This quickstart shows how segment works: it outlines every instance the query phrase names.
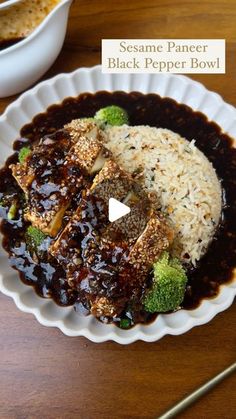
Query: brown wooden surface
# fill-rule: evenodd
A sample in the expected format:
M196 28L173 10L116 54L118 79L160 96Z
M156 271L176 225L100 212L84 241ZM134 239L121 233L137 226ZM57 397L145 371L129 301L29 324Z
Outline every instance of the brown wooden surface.
M140 342L124 347L114 343L94 344L83 338L70 338L63 336L59 330L42 327L31 315L22 313L16 308L12 300L0 294L0 419L49 418L87 419L146 418L155 418L177 401L223 369L235 360L236 334L236 305L219 315L207 325L195 328L182 336L174 337L166 337L157 343L149 344ZM118 0L114 2L101 0L86 1L78 0L72 5L66 41L62 51L55 64L45 76L47 78L61 72L73 70L80 66L90 66L100 62L100 38L227 38L227 75L201 75L192 77L202 82L209 88L221 94L226 101L236 105L236 5L235 0L216 0L196 2L195 0L154 0L136 1ZM236 418L236 377L232 376L179 417L197 419ZM0 99L0 113L15 98Z

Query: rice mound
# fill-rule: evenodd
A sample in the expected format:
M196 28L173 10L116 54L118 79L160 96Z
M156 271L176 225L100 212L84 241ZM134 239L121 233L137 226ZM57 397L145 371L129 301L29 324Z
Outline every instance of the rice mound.
M195 145L194 139L190 142L176 133L167 129L155 128L148 126L130 126L125 125L106 128L106 147L111 150L117 161L124 169L131 173L138 169L143 169L143 187L148 191L155 190L158 196L161 210L165 213L175 232L175 237L171 251L172 255L178 257L185 263L191 263L195 266L197 262L206 251L215 231L220 219L222 202L222 195L221 186L213 166L206 157Z

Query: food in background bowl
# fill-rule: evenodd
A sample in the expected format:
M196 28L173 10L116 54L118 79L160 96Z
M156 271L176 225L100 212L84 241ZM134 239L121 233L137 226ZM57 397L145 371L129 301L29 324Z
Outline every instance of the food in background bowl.
M113 321L125 329L138 322L148 322L159 312L194 307L203 297L216 295L219 284L230 278L235 260L231 259L233 239L229 218L222 195L220 182L212 165L194 143L193 138L213 161L224 182L224 188L236 192L223 171L221 156L225 153L227 166L233 168L233 151L230 147L230 139L224 136L216 126L188 108L169 99L162 99L155 95L115 93L98 93L94 95L82 95L77 99L70 99L49 109L47 113L36 117L31 125L24 127L21 133L24 138L15 145L19 151L7 163L1 183L4 246L10 254L11 262L20 272L24 282L33 284L38 292L45 297L51 297L61 305L75 304L76 309L86 314L91 313L104 322ZM108 201L111 196L131 206L130 214L113 223L108 221ZM225 236L229 237L227 253L220 247ZM217 146L210 148L210 141L215 142L217 137ZM114 106L122 104L127 112ZM103 107L112 103L113 107Z
M45 73L55 60L61 49L64 41L66 30L69 10L72 0L61 0L47 15L39 25L35 29L31 31L35 20L33 16L29 19L31 23L28 24L27 29L23 28L23 32L21 32L22 25L17 20L16 31L14 33L14 26L15 18L9 27L11 31L8 31L8 26L2 25L6 38L4 38L0 47L0 59L1 63L0 70L0 97L6 97L20 92L26 89L41 77ZM18 3L15 5L5 3L0 6L0 20L4 15L6 8L9 7L9 11L16 6L20 7ZM40 12L41 18L44 14L44 11ZM38 4L46 4L46 2L39 2ZM11 38L15 34L18 38ZM23 34L26 38L19 38ZM36 13L37 7L33 8Z
M60 1L61 0L23 0L6 8L0 9L0 50L4 49L20 41L29 35L43 20Z

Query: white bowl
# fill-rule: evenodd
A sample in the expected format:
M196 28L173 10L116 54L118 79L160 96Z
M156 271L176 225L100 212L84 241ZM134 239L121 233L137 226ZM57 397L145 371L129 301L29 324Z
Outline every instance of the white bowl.
M19 134L20 128L31 120L37 113L45 111L49 105L61 102L65 97L78 95L83 92L95 92L101 90L116 91L114 90L137 91L145 93L157 93L174 99L206 114L210 120L215 120L227 133L236 138L236 109L225 103L219 95L208 91L200 84L184 76L165 74L124 75L112 74L102 74L100 66L90 68L81 68L70 74L61 74L49 80L43 82L27 92L7 108L6 112L0 117L0 139L1 149L0 164L4 163L5 159L12 153L12 143ZM56 326L65 334L69 336L84 336L95 342L100 342L112 340L122 344L127 344L140 339L149 342L155 341L167 334L177 335L185 332L195 326L209 322L216 314L226 309L231 305L236 294L236 273L234 281L221 287L220 292L216 298L204 300L198 308L193 310L183 310L170 314L161 314L151 325L137 325L129 330L122 330L113 325L104 325L91 316L82 317L75 313L73 307L65 308L59 307L51 300L44 299L37 296L33 288L25 285L20 280L16 272L9 267L8 259L6 253L1 249L0 264L0 291L13 298L18 308L25 312L33 313L38 321L45 326Z
M69 9L73 0L62 0L47 16L37 28L28 36L23 40L16 44L10 47L0 51L0 97L6 97L23 91L39 79L51 66L57 57L62 47L64 41L67 25ZM11 5L10 1L0 5L0 10Z

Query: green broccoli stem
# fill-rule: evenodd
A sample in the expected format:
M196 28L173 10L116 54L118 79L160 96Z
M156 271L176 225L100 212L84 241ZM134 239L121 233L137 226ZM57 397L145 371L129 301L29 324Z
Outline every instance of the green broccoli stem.
M18 207L17 208L17 203L15 202L10 206L7 216L8 220L14 220L16 218Z
M125 318L124 318L120 320L120 328L125 329L129 328L131 324L131 321L129 319Z
M19 152L18 159L21 164L24 163L24 162L30 153L31 153L31 149L28 147L22 147Z
M37 251L37 250L47 236L40 230L38 228L31 226L30 225L27 229L25 236L27 246L29 250L38 252Z
M147 292L143 301L145 310L152 313L159 312L166 312L176 310L181 304L184 298L187 281L187 276L180 262L177 258L171 258L168 252L164 252L158 261L153 266L153 283L151 288Z

